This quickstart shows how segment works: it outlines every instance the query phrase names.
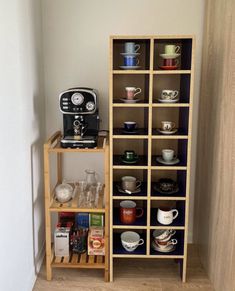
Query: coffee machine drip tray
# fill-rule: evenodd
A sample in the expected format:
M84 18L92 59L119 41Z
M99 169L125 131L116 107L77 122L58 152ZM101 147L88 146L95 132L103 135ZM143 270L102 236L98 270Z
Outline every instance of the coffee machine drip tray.
M66 148L93 148L97 147L97 137L95 136L89 136L79 137L79 138L76 136L64 136L61 140L61 147Z

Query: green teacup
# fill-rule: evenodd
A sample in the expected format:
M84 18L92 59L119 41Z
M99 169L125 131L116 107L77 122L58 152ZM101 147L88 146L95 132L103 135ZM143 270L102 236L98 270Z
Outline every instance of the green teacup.
M132 161L136 160L138 156L137 155L135 152L136 151L130 150L126 150L124 153L124 159L127 161Z

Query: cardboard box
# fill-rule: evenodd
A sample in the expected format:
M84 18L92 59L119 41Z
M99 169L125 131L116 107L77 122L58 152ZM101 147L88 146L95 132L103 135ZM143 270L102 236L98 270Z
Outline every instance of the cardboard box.
M105 243L104 232L104 228L102 227L90 227L90 229L88 235L88 255L100 255L104 256L105 254Z
M104 216L103 214L95 213L90 213L89 221L90 227L94 226L95 227L103 227L104 225Z
M71 228L69 227L58 227L55 229L54 236L55 255L60 257L65 256L69 256L70 237L70 232Z

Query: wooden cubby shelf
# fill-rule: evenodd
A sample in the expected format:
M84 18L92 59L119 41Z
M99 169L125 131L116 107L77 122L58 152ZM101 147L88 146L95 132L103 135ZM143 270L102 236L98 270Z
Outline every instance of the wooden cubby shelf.
M182 282L186 282L189 207L192 123L195 41L192 35L182 35L162 36L150 35L148 36L110 36L110 43L109 97L110 111L110 183L111 187L110 192L110 280L113 281L113 266L115 258L164 259L174 259L179 263ZM156 251L152 245L154 229L167 230L173 229L177 233L171 238L176 238L178 242L174 249L168 253ZM141 218L137 218L133 224L127 226L121 222L119 217L120 205L121 200L133 200L137 206L144 209L144 214ZM123 54L125 42L134 42L140 46L138 57L140 66L137 70L123 70ZM180 47L180 54L177 58L179 67L175 70L164 70L162 55L167 44L175 45ZM128 252L123 248L120 237L121 233L128 230L137 232L144 240L144 244L139 246L132 252ZM141 190L137 193L127 194L120 190L122 176L133 176L142 182ZM179 210L178 217L169 225L162 225L157 220L157 210L162 207ZM179 159L178 163L169 165L158 161L163 149L174 149L174 154ZM136 103L129 103L122 99L126 96L125 87L132 87L141 88L141 93L136 96ZM176 90L178 95L175 103L161 102L162 90ZM172 192L164 193L159 187L160 179L170 179L174 181L176 186ZM121 158L126 150L132 150L139 156L139 160L132 164L126 164ZM168 135L161 132L162 121L171 121L175 123L176 132ZM134 134L126 133L123 129L125 121L134 121L137 125Z

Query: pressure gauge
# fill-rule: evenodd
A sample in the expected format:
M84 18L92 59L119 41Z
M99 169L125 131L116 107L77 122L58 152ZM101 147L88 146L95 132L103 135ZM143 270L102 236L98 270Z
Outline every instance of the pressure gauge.
M84 101L84 96L82 94L78 93L74 93L71 98L71 100L73 104L79 106L77 105L81 105Z
M93 111L95 109L95 105L94 102L89 101L88 103L87 101L86 108L88 111Z

